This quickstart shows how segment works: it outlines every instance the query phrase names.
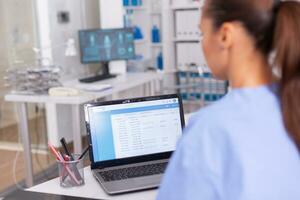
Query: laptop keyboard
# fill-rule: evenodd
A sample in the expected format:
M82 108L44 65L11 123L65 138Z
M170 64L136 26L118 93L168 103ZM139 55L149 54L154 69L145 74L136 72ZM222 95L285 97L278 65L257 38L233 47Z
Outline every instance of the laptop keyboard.
M155 175L164 173L165 170L168 163L166 162L162 163L160 163L147 165L134 167L125 168L112 170L100 172L98 172L105 182L116 181L132 178L134 178L146 176Z

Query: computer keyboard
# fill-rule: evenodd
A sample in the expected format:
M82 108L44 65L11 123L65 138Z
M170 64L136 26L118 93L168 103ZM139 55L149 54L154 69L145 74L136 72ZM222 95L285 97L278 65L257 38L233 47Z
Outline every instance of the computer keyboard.
M163 174L165 170L168 163L166 162L162 163L160 163L147 165L134 167L118 169L100 172L98 172L105 182L116 181L132 178L134 178L146 176L161 174Z
M104 80L112 78L114 78L117 76L115 75L110 74L106 74L104 75L99 75L91 77L80 79L79 82L84 83L91 83Z

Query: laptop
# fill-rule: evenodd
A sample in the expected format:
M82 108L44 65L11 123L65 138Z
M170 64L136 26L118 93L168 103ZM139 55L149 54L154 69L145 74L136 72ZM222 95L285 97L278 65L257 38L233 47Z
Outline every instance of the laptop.
M164 95L162 96L148 97L113 101L87 104L84 106L85 110L85 118L87 130L90 142L90 157L92 173L98 181L107 194L116 194L134 191L154 188L158 187L171 155L175 149L178 139L182 136L182 132L184 125L184 118L181 98L177 95Z

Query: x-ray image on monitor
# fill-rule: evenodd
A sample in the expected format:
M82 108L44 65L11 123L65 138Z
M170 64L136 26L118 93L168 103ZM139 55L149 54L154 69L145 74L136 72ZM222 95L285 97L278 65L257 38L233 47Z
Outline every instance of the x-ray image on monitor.
M94 30L85 30L79 31L79 35L81 54L81 59L82 63L90 63L107 62L113 60L124 60L133 59L135 56L134 44L134 40L133 29L114 29L100 30L102 29Z

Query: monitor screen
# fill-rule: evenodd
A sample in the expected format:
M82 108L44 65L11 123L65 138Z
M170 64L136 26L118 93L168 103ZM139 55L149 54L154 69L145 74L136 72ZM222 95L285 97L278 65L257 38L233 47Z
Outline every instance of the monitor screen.
M85 30L79 31L79 41L81 53L81 62L85 64L89 63L93 63L106 62L114 60L126 60L135 58L134 39L133 30L129 28L125 29L105 29L89 30Z
M169 99L165 99L125 104L107 105L108 106L91 107L88 112L90 125L90 131L92 143L93 157L94 162L99 162L154 154L174 151L178 140L182 134L182 127L180 109L180 103L178 98L171 98Z

